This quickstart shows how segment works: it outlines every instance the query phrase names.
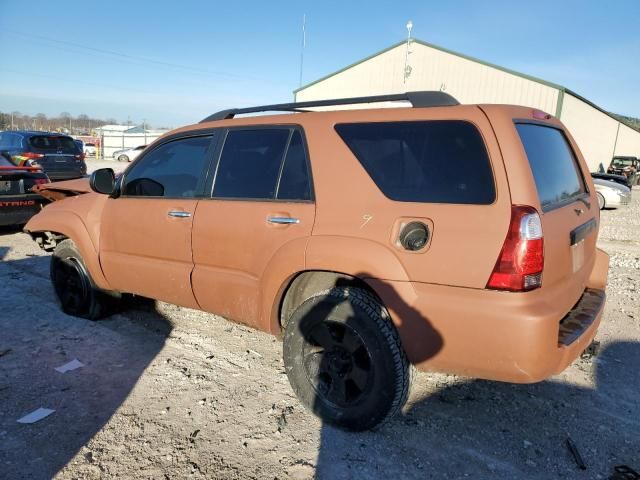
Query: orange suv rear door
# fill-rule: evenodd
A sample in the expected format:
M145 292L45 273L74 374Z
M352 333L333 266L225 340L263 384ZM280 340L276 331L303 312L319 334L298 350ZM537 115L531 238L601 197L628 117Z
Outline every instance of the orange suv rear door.
M229 129L216 156L217 164L208 186L211 198L200 200L193 224L193 250L194 268L192 279L194 294L201 308L250 325L256 325L259 320L258 306L264 283L265 274L277 268L303 269L305 247L312 230L315 217L315 205L306 145L302 128L284 125L263 127L255 126Z

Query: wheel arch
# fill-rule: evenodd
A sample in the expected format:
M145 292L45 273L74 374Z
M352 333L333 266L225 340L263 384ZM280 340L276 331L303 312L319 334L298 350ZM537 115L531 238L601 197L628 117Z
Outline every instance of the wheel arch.
M71 239L78 249L89 273L96 286L105 290L112 290L103 273L99 260L98 248L94 243L82 219L76 213L66 210L45 210L31 219L23 229L46 250L52 249L57 242L65 238ZM42 238L52 242L47 245L42 245Z
M270 287L263 298L263 319L265 330L277 335L281 335L283 322L300 303L313 294L340 285L362 288L374 294L384 304L384 294L377 289L370 280L375 279L388 279L408 281L408 276L400 261L390 249L379 243L369 239L318 235L305 239L303 252L297 248L295 259L291 256L293 244L287 250L287 256L274 256L276 262L272 262L267 270L269 278L265 285ZM302 247L303 243L297 243L297 247ZM286 263L289 270L284 270Z
M279 306L277 312L278 326L281 330L286 324L293 311L307 299L317 293L336 287L345 287L360 288L368 291L380 300L380 298L375 291L362 278L342 272L323 270L305 270L289 278L285 287L281 289L281 294L279 300L275 303Z

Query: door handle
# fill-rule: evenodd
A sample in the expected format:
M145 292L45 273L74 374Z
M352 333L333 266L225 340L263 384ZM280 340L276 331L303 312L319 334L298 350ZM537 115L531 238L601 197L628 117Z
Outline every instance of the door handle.
M298 218L273 216L271 217L267 217L267 222L274 224L299 224L300 220Z
M192 212L180 211L170 211L166 214L171 217L183 218L187 218L192 216Z

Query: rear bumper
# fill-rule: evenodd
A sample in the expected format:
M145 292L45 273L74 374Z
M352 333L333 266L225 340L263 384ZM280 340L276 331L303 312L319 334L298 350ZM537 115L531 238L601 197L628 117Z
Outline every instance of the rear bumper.
M42 205L47 201L39 195L21 195L23 196L0 197L0 226L19 225L25 224L28 220L42 209Z
M46 173L50 180L54 181L61 180L67 180L79 178L86 176L87 169L86 164L83 162L75 165L71 168L66 168L62 167L54 168L47 166L44 167L44 172Z
M513 293L406 282L367 280L382 299L399 331L405 350L411 362L421 370L438 371L479 378L517 383L534 383L561 372L583 352L594 338L604 310L606 275L609 258L602 252L587 286L577 304L568 312L558 311L556 302L541 290L524 293Z

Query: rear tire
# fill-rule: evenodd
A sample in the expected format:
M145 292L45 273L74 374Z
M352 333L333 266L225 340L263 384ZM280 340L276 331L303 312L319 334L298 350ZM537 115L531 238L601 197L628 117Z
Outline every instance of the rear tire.
M50 271L51 280L61 305L62 310L67 314L92 320L97 320L113 312L119 300L108 293L97 288L89 275L79 251L71 239L66 239L59 243L56 247L51 258Z
M604 197L602 194L597 192L598 204L600 210L602 210L605 208L606 204Z
M382 424L400 411L407 399L411 378L411 367L402 348L399 336L386 310L374 296L366 290L350 288L334 288L308 298L293 312L285 328L283 345L284 363L291 386L302 403L324 421L346 430L357 431L372 429Z

